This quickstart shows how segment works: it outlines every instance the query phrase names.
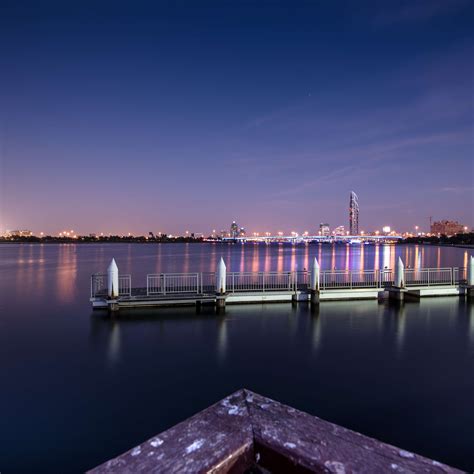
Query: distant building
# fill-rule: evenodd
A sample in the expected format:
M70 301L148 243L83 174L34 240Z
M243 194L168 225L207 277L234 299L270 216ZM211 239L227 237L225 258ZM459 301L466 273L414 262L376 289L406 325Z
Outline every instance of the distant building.
M349 225L350 235L359 235L359 208L358 197L355 192L352 191L350 195L349 216Z
M23 229L24 230L7 230L6 235L10 237L29 237L33 235L32 231Z
M436 221L431 224L431 234L437 234L449 236L464 232L464 226L456 221L443 220L441 221Z
M332 234L335 236L342 236L346 235L345 228L344 226L339 226L334 229Z
M246 233L245 228L241 227L239 230L239 234L238 232L239 237L245 237L246 235Z
M330 229L329 224L325 223L321 223L319 227L319 232L321 236L329 236L330 234Z
M234 221L233 221L230 227L230 237L233 238L239 237L238 236L239 232L239 228L236 222Z

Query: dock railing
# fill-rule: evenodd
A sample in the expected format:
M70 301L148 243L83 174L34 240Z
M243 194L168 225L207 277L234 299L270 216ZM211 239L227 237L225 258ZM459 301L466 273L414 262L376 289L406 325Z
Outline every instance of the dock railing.
M147 275L147 296L174 294L201 294L202 290L200 273L163 273L159 274L151 274Z
M251 292L286 291L291 292L294 288L294 283L293 272L229 272L226 276L226 287L228 293L245 292Z
M170 273L148 274L146 278L146 288L132 288L131 275L119 275L119 296L130 297L134 294L145 295L150 297L157 296L194 294L199 295L210 295L216 293L216 272L195 272L193 273ZM226 277L226 289L227 293L252 292L281 292L310 291L311 271L287 271L285 272L227 272ZM392 269L375 270L326 270L320 272L319 285L320 290L387 288L394 284L394 273ZM452 286L463 282L466 278L466 268L427 268L421 269L409 268L405 270L404 280L407 287L426 286ZM91 275L91 298L107 298L108 293L107 282L107 274L101 273Z
M349 271L342 270L326 271L321 272L320 288L323 290L334 289L351 289L374 288L383 288L392 284L393 282L393 277L391 269L385 269L383 270L371 270Z
M131 282L131 275L119 275L119 296L131 296L132 291Z
M100 273L96 273L91 275L91 298L107 297L107 274Z
M108 284L107 279L109 275L101 273L96 273L91 276L91 298L98 298L102 297L106 298L108 294ZM132 292L131 279L131 275L127 274L125 275L120 275L118 280L119 284L119 296L131 296Z
M462 280L462 269L456 268L429 268L421 269L411 268L405 270L405 286L429 286L450 285L454 285L458 283Z

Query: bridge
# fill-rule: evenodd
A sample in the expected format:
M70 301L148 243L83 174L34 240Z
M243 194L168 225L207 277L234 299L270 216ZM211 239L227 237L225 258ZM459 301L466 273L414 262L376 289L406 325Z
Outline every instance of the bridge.
M219 308L227 304L285 302L310 302L314 304L330 300L373 299L386 298L400 300L418 298L428 296L474 296L474 257L471 256L468 268L449 267L445 268L412 268L406 269L400 257L395 269L365 270L321 270L318 261L314 259L311 271L261 272L228 272L222 257L215 272L173 273L148 274L144 285L134 286L130 274L119 274L118 266L113 258L106 273L92 274L91 279L91 293L90 300L94 309L104 308L113 311L123 308L213 304Z
M312 242L323 243L356 243L360 244L365 243L394 243L404 238L400 235L336 235L328 236L300 234L295 234L291 235L256 235L250 236L222 237L220 240L224 242L252 242L275 243L283 243L287 242L292 243L308 243Z

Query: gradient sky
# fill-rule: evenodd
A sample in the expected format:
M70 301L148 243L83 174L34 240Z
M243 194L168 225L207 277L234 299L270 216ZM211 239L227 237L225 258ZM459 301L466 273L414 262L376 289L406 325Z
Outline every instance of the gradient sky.
M474 0L390 1L285 1L112 1L43 1L1 0L0 11L0 230L19 228L55 233L66 228L81 232L205 232L228 227L233 219L250 231L317 231L320 222L348 226L348 203L351 189L359 194L361 228L368 231L388 225L407 231L418 225L427 230L430 217L456 219L469 226L474 226L473 49Z

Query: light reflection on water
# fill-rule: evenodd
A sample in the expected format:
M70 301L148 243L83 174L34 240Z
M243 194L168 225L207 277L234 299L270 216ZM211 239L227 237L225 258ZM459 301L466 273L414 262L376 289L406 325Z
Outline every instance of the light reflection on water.
M246 387L342 425L468 470L473 470L474 429L474 307L457 298L428 299L403 305L391 305L375 301L347 302L323 302L315 312L306 305L285 304L228 306L224 315L217 316L212 308L178 308L122 312L115 320L90 312L90 273L105 271L112 257L116 257L121 273L131 273L133 285L144 284L146 273L213 271L222 255L229 271L282 271L308 269L316 256L323 269L375 269L393 266L399 255L411 268L465 266L471 251L464 249L414 246L288 245L136 245L112 244L108 245L0 245L0 288L2 292L0 327L0 373L5 376L0 393L0 455L2 471L32 472L40 466L46 472L76 472L85 470L137 444L239 388Z

